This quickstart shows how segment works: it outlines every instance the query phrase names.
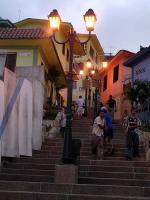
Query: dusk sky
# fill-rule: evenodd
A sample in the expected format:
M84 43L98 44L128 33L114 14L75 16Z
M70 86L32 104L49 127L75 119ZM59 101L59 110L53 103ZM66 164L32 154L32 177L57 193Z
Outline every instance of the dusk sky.
M83 15L89 8L93 9L97 16L97 22L95 31L92 33L96 33L104 50L105 54L110 52L115 53L121 49L123 49L135 52L139 51L140 45L145 46L150 46L150 0L53 0L55 1L49 0L0 0L0 16L5 19L9 19L13 22L27 18L41 18L46 19L48 14L55 8L58 10L63 21L71 22L77 32L87 33L86 32L83 19Z

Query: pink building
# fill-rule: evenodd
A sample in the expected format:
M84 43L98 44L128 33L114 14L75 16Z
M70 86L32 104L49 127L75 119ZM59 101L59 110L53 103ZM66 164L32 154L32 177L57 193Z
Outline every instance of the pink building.
M101 71L102 82L101 89L101 97L100 101L102 101L107 107L107 101L109 97L111 94L116 101L117 107L117 111L115 114L115 118L116 120L120 120L122 117L123 113L125 109L130 110L130 102L124 98L123 94L123 90L125 86L126 86L130 83L131 79L131 69L123 65L124 62L128 59L134 55L134 53L124 50L120 50L116 55L112 57L112 59L108 61L108 63L107 68L103 68Z

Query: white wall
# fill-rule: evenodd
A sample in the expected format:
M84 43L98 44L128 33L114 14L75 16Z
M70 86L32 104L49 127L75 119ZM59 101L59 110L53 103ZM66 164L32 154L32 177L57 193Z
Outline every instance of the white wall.
M0 125L2 122L2 120L4 112L4 82L0 80ZM0 165L1 163L1 137L0 138ZM1 131L0 134L1 135Z
M44 91L43 87L44 75L43 68L40 66L35 66L37 67L24 69L17 68L17 75L6 68L4 75L4 82L0 80L0 94L1 92L0 99L0 134L3 134L1 138L0 149L0 155L2 151L2 156L13 157L17 157L21 155L32 156L32 149L40 150L42 143L42 129L43 107L43 103Z

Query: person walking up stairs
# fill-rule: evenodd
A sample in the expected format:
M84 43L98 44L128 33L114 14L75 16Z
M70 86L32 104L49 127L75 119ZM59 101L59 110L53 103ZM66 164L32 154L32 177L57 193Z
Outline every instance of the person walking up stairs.
M104 160L94 160L91 153L91 131L92 121L85 118L81 120L74 120L72 126L73 134L73 138L80 138L82 143L80 155L80 167L78 184L58 184L54 183L55 164L60 162L62 156L63 138L60 136L54 139L47 139L43 144L41 151L34 151L32 157L26 157L16 158L10 163L4 167L1 167L0 176L0 200L23 200L27 199L34 200L59 200L111 200L150 200L150 163L145 161L143 149L140 146L141 157L136 160L126 160L124 156L125 152L125 136L120 125L121 124L114 124L114 145L116 150L114 156L110 156L104 157Z

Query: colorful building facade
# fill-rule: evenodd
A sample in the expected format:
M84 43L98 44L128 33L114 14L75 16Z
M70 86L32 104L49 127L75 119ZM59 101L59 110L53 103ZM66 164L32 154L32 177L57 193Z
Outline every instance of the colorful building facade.
M49 97L51 97L51 105L56 102L57 97L56 92L62 88L66 88L67 84L66 78L66 74L68 70L69 60L69 47L67 46L66 51L63 45L58 46L53 40L51 30L48 29L48 21L46 20L46 26L43 28L41 24L41 20L33 20L33 27L27 19L27 23L24 24L19 28L14 27L0 28L0 87L1 93L0 102L1 103L0 130L1 144L0 149L2 156L13 157L23 155L28 156L32 156L32 149L36 150L40 150L42 142L42 129L43 109L44 101ZM65 23L61 30L57 33L58 40L66 39L67 32L71 26L69 23ZM74 53L84 55L84 51L81 45L77 44L74 49ZM7 113L8 108L9 112Z
M125 62L124 65L130 67L131 67L132 71L132 80L133 82L137 80L150 81L150 75L149 77L150 71L150 47L146 47L148 48L143 48L132 57Z
M108 61L108 63L107 68L103 68L101 71L101 81L102 79L101 92L100 99L103 104L107 106L107 102L110 94L111 94L116 101L117 107L117 111L115 114L115 118L116 120L120 120L122 117L123 113L125 109L130 110L130 103L129 101L124 99L123 92L124 86L125 88L127 84L128 85L131 80L132 72L131 74L131 69L127 67L125 67L123 63L128 59L134 55L133 53L125 50L120 50L112 59Z
M70 54L69 45L68 43L64 44L58 44L53 40L52 39L54 51L57 55L57 58L59 62L62 67L65 77L67 76L69 65L69 56ZM17 22L16 25L19 28L29 28L27 29L34 28L40 28L52 35L52 32L49 26L49 22L48 20L40 19L27 18L27 19ZM56 34L56 39L61 42L66 40L70 28L72 28L72 23L62 22L59 30ZM63 90L59 90L59 92L63 98L65 105L67 100L67 95L66 83L60 80L58 84L62 85L57 87ZM74 47L74 51L73 53L80 56L85 55L84 49L80 43L76 43ZM51 49L51 51L52 53L53 49ZM53 60L50 61L53 62ZM76 69L75 72L76 74ZM54 90L55 92L55 89Z
M95 95L95 91L96 87L100 88L100 84L98 85L96 85L96 81L97 83L99 79L100 80L99 72L102 66L102 62L104 59L104 53L99 41L96 35L95 34L91 34L91 36L88 42L83 45L86 54L85 56L81 56L75 55L74 59L77 64L79 65L81 71L82 69L83 71L83 75L79 75L79 79L76 81L76 85L73 90L73 99L74 101L78 99L79 95L81 95L84 99L86 98L85 96L87 95L87 105L90 107L94 105ZM89 36L87 35L89 34L78 34L78 36L81 42L83 42L87 40ZM90 61L91 65L90 69L89 67L88 69L87 62L88 61ZM94 75L90 74L92 70L96 71Z
M45 96L49 97L51 93L51 90L53 90L52 98L52 102L54 102L56 97L56 88L66 87L66 80L64 71L62 66L59 60L53 41L49 38L49 34L43 30L39 28L30 29L9 28L7 29L1 29L1 33L0 44L1 46L0 50L1 56L6 55L7 55L7 62L11 62L12 58L11 59L12 55L14 61L13 65L17 67L23 67L42 66L44 70L45 80L43 84L44 84L45 92ZM50 76L49 71L53 70L54 72L53 68L59 73L59 77L55 80Z

